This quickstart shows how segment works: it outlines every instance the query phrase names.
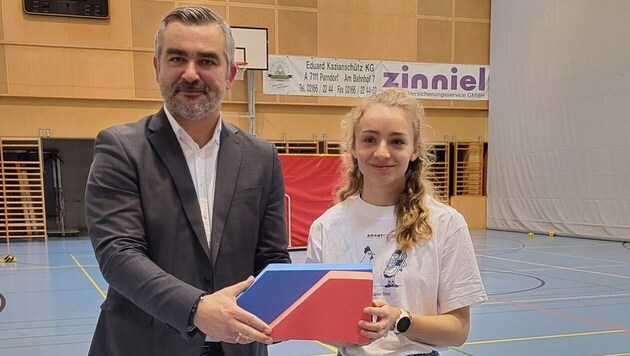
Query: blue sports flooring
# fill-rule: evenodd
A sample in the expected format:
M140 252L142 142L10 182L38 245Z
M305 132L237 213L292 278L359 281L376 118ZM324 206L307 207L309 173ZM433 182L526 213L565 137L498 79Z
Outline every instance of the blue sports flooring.
M470 337L465 345L442 352L442 356L476 355L604 355L609 356L630 355L630 243L540 235L530 238L524 233L479 230L472 233L482 275L490 300L473 309ZM9 246L4 240L0 241L0 258L12 253L18 262L0 263L0 356L60 355L81 356L86 355L107 284L100 274L88 238L80 237L50 238L48 242L39 241L11 240ZM270 347L270 356L292 356L335 355L334 347L312 341L286 341ZM292 251L294 262L304 262L304 250Z

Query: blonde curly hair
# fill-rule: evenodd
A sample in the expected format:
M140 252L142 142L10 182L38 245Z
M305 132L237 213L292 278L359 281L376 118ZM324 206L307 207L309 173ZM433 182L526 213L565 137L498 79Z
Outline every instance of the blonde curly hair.
M418 158L410 162L405 175L405 186L395 207L396 225L395 233L397 244L403 251L407 251L417 244L430 239L432 235L432 228L428 220L429 216L429 210L425 203L425 197L434 195L434 188L430 178L429 165L435 161L435 157L428 150L421 138L421 120L424 114L424 110L416 100L408 96L404 90L396 89L386 89L369 97L356 107L346 114L341 124L344 131L344 139L341 145L341 151L345 173L344 179L335 192L337 202L341 202L350 197L361 193L364 181L363 176L359 169L357 160L352 154L355 148L356 140L355 130L358 123L367 109L377 104L398 108L404 111L412 124L413 130L413 140Z

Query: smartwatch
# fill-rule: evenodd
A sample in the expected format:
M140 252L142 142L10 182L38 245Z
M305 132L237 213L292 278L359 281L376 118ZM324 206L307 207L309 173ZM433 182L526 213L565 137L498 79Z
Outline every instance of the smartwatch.
M406 310L400 309L400 314L393 326L393 333L398 334L406 332L409 328L411 324L412 320L410 312Z

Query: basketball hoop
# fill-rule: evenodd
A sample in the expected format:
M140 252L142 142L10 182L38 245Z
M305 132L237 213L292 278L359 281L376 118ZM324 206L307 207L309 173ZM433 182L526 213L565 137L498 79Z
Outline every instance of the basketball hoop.
M243 61L238 61L234 63L237 67L237 71L234 79L237 80L242 80L244 79L244 75L246 71L247 67L246 69L247 62Z

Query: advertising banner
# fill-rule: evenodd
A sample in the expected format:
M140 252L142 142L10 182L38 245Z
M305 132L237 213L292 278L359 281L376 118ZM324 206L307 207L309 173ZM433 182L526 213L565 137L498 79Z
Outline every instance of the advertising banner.
M371 95L384 88L395 87L407 90L410 96L420 99L455 100L488 100L489 67L484 65L435 64L404 62L340 59L287 56L269 56L269 70L263 72L263 90L265 94L311 96L352 97L361 97Z

